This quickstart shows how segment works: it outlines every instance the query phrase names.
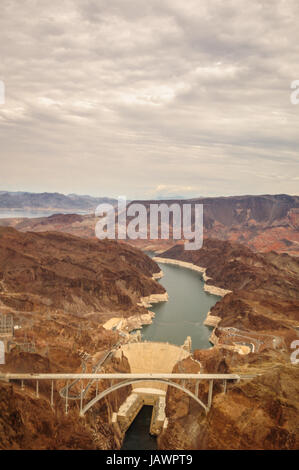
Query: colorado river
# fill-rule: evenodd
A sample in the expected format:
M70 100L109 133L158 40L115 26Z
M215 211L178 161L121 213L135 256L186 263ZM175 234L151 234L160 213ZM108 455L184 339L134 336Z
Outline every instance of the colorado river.
M211 333L211 328L205 326L203 323L210 309L221 298L216 296L209 294L204 291L204 282L200 274L195 271L175 265L160 263L160 267L164 274L163 278L159 281L165 288L169 296L168 302L162 302L158 304L153 304L150 310L154 311L156 315L151 325L144 326L141 331L143 340L167 342L179 345L183 344L187 336L192 336L192 349L205 349L211 347L209 340ZM122 449L130 450L149 449L156 449L156 439L149 435L149 431L151 412L151 407L143 407L127 432ZM153 253L147 253L150 257L154 256Z
M156 438L150 435L149 432L150 425L152 413L152 406L143 406L143 407L126 433L122 448L122 450L153 450L157 449L157 445Z

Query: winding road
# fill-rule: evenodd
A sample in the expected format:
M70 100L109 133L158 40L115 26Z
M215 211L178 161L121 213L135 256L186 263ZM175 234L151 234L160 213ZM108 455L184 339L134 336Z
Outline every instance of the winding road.
M64 398L68 397L69 400L80 400L81 398L81 392L75 395L72 395L69 393L71 388L73 388L80 380L80 378L79 378L75 380L70 384L68 384L59 391L60 396ZM110 356L112 353L116 351L118 347L121 343L119 342L114 345L112 349L107 352L97 363L92 369L92 373L97 373L101 367ZM83 398L87 392L91 386L92 386L95 381L96 380L90 380L86 387L82 390ZM87 366L85 361L82 361L82 373L84 374L86 371Z

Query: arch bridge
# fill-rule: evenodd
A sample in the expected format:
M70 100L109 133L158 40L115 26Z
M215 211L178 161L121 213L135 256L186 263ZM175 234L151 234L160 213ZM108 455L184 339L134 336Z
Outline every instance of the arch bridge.
M230 381L234 382L254 378L256 375L232 374L207 374L199 373L195 374L187 373L144 373L140 374L132 373L81 373L73 374L62 373L58 374L44 373L28 373L24 374L12 373L0 374L0 379L7 382L14 381L21 381L21 387L24 388L24 381L36 381L36 396L39 397L39 381L51 381L51 406L54 406L54 381L65 381L67 386L63 387L64 391L63 396L65 400L65 412L68 413L69 399L73 399L80 400L80 415L82 416L99 401L111 393L128 386L140 383L151 383L155 382L179 389L193 399L204 409L207 414L210 409L212 404L213 387L214 381L221 381L223 384L223 393L226 393L227 382ZM198 397L199 381L209 381L208 403L206 404ZM83 388L83 380L88 380L96 384L95 397L84 404L86 393L89 387ZM69 397L68 391L70 387L70 381L81 382L81 390L76 397ZM98 393L98 382L103 380L108 380L110 384L100 393Z

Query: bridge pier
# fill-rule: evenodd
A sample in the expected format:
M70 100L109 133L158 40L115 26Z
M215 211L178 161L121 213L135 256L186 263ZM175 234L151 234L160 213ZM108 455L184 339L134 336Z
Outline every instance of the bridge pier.
M227 384L227 380L223 380L223 393L226 394Z
M197 380L195 384L195 396L198 397L199 389L199 380Z
M81 386L80 401L80 415L82 414L83 404L83 384L81 380ZM98 382L99 381L95 382L98 383Z
M36 398L39 398L39 382L37 379L36 384Z
M51 406L53 409L54 405L54 382L52 379L51 384Z
M213 388L213 380L210 380L209 383L208 401L208 410L210 410L212 402Z
M69 381L67 381L66 394L65 409L65 413L67 416L68 412L68 395Z

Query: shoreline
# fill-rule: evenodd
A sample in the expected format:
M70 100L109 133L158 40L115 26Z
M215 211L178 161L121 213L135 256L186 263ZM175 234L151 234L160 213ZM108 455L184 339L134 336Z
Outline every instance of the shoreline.
M206 284L206 281L211 278L206 275L207 268L201 267L191 263L179 260L168 258L155 257L152 259L158 263L172 264L201 273L204 283L204 291L216 296L224 297L226 295L232 292L232 291L220 288L216 286ZM209 311L203 323L206 326L214 327L209 338L213 348L219 344L219 340L216 334L216 330L218 325L221 320L221 317L211 315L210 311Z
M147 313L142 314L138 313L127 318L119 317L113 317L107 321L102 325L104 329L111 330L115 330L123 333L124 334L129 335L131 331L142 329L142 327L148 325L152 323L155 316L155 313L148 309L155 303L163 302L168 301L168 293L166 292L161 294L152 294L148 296L142 297L141 296L137 306L143 307L147 309ZM157 280L162 278L164 274L162 270L157 273L154 273L152 277L153 280Z
M164 275L163 271L161 270L160 272L156 273L153 274L152 279L155 280L161 279Z
M201 267L191 263L174 259L157 257L156 256L152 259L158 263L172 264L199 272L202 274L203 279L205 283L204 286L204 290L207 292L217 296L223 297L228 294L233 292L232 291L215 286L206 284L206 280L213 279L206 275L206 272L207 268Z
M148 309L153 306L151 304L168 301L168 293L166 292L162 294L152 294L141 298L137 305L144 307L148 310L148 313L142 314L137 314L127 318L117 317L112 318L106 322L103 326L106 329L114 329L130 337L130 332L136 330L142 330L143 326L151 324L156 314ZM151 258L158 263L162 263L175 265L201 273L204 284L204 291L212 295L223 297L233 291L206 284L206 281L213 278L206 276L206 268L187 262L179 260L167 258L161 258L156 256ZM220 317L213 315L208 310L205 320L203 321L203 325L213 328L209 340L212 345L211 348L218 347L235 350L237 352L242 354L237 346L219 344L219 339L216 334L217 327L221 320ZM159 272L153 274L152 279L156 280L162 278L164 274L162 270Z
M152 294L148 296L140 298L140 302L136 304L139 306L146 307L144 308L152 307L152 304L161 302L168 301L169 297L167 292L160 294Z

